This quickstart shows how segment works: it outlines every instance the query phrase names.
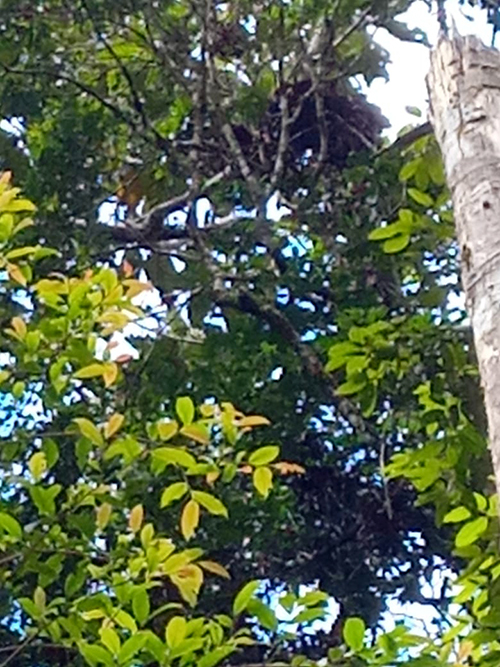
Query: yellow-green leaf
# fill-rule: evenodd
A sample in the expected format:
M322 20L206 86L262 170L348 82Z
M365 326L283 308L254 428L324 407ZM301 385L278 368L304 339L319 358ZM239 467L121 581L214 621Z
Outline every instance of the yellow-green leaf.
M141 588L133 595L132 602L132 607L134 615L137 621L141 626L145 623L149 616L150 612L150 603L149 596L146 590Z
M29 469L33 477L36 481L40 480L43 476L47 469L47 462L46 457L44 452L37 452L32 455L28 463Z
M162 508L166 507L175 501L183 497L188 490L188 484L185 482L176 482L165 488L162 494L160 503L160 507Z
M205 445L209 444L210 440L209 432L207 427L203 424L197 423L191 423L193 424L186 425L181 428L180 433L185 436L201 444Z
M350 617L345 622L343 630L343 636L345 641L349 648L355 652L359 651L363 648L365 631L366 629L363 619L356 617Z
M104 646L114 655L117 655L121 647L121 643L118 635L114 629L110 627L102 627L99 632L101 641Z
M104 429L104 434L107 439L111 438L115 434L119 431L123 424L124 420L124 415L118 413L114 413L109 419L107 423L105 424Z
M151 456L156 460L166 464L177 464L186 468L190 468L196 465L196 460L191 454L182 449L178 449L165 447L161 447L151 452Z
M26 324L22 318L18 316L12 318L11 323L12 328L18 336L20 340L24 339L27 333L27 328Z
M46 595L44 589L39 586L37 586L34 592L33 600L37 608L41 611L45 610L46 604Z
M99 446L104 446L104 440L102 435L98 428L87 418L75 418L73 421L76 423L82 435L87 438L93 443Z
M27 211L32 212L36 210L36 206L30 201L26 199L15 199L7 204L3 210L14 212L23 211Z
M280 450L279 446L274 446L265 446L258 449L251 454L248 461L250 465L254 466L258 466L265 465L272 462L278 457Z
M112 506L108 503L104 503L98 507L96 511L96 522L99 529L102 530L106 527L110 519L112 512Z
M252 415L248 416L244 416L237 422L238 427L244 428L248 427L265 426L270 425L270 421L263 416L257 415Z
M169 622L166 628L166 633L165 633L167 645L171 648L178 646L184 639L186 635L186 627L187 623L185 618L181 616L174 616Z
M228 514L227 509L223 503L218 499L211 494L201 491L192 491L192 498L212 514L217 515L221 515L227 518Z
M253 482L254 486L259 493L266 499L269 494L270 489L271 490L273 482L273 476L272 472L270 468L266 466L262 466L255 469L253 473Z
M135 621L132 616L128 613L121 609L114 614L114 619L115 623L128 630L132 633L136 633L138 629Z
M230 579L230 575L226 568L220 564L214 561L206 560L198 561L198 565L210 573L218 575L227 579Z
M471 512L464 506L459 506L450 511L445 515L443 519L443 523L454 523L461 522L466 520L471 517Z
M430 195L415 188L409 188L408 193L411 198L418 203L426 207L429 207L433 205L434 201Z
M22 537L22 528L19 522L15 518L4 512L0 512L0 529L1 529L13 537L20 538Z
M464 524L455 537L455 544L457 548L462 548L471 545L476 541L484 534L488 527L488 517L482 516Z
M10 279L24 286L28 285L26 277L23 272L18 265L9 263L6 268Z
M161 421L157 422L157 426L158 434L161 440L167 441L173 437L178 431L178 423L174 420L168 420L166 421Z
M130 512L129 520L128 524L131 531L135 533L139 531L142 525L144 516L144 512L142 504L137 504Z
M181 530L182 534L186 540L190 539L193 535L199 523L200 507L197 501L190 499L184 507L181 518Z
M233 602L233 615L237 616L243 612L247 607L250 601L254 596L260 585L260 582L256 580L247 583L243 587L238 593L235 598Z
M183 397L179 397L176 401L175 409L177 414L183 425L187 425L191 424L194 418L195 410L194 405L190 397L185 396Z
M104 383L107 388L114 384L118 376L119 366L114 362L107 362L104 366L103 375Z
M96 377L101 377L104 372L104 365L100 363L94 363L81 368L72 375L77 379L86 379Z
M385 241L382 247L384 252L388 254L396 253L402 251L407 247L410 242L410 234L401 234Z

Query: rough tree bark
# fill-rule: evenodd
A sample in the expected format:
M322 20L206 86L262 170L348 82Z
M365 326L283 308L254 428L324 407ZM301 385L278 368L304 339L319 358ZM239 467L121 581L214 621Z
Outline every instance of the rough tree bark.
M495 474L497 490L500 496L500 53L494 49L487 48L475 37L441 39L431 56L431 67L427 82L431 104L432 121L442 153L453 201L457 233L460 246L462 278L468 311L471 319L488 421L489 442Z

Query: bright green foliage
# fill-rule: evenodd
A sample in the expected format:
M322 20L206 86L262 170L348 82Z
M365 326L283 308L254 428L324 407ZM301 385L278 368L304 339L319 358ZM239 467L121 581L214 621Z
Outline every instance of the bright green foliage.
M196 406L188 396L177 398L174 410L183 427L172 418L149 423L138 419L133 404L123 402L120 396L127 378L125 364L111 358L113 336L144 316L132 299L147 286L121 277L111 269L99 269L80 277L46 276L32 282L26 258L36 260L39 249L15 245L21 211L31 208L10 185L7 173L0 181L0 219L13 218L0 248L0 262L16 256L21 261L3 274L3 295L16 294L21 281L28 302L23 315L15 316L1 339L2 351L8 355L3 365L2 395L6 401L10 394L28 409L4 434L1 464L1 488L0 537L3 617L13 624L12 634L35 649L49 643L75 657L80 654L88 665L145 665L155 661L162 665L214 665L252 641L246 628L236 630L229 616L204 617L194 611L205 579L230 577L223 565L206 559L202 549L185 543L196 535L201 511L228 520L228 509L217 496L235 478L228 468L241 475L247 458L254 465L278 465L279 446L270 446L249 454L235 447L250 429L269 422L263 418L243 415L229 404ZM250 583L236 596L233 607L235 617L245 612L261 583ZM139 477L158 489L147 503L138 502L133 482ZM173 521L170 532L161 531L158 519L166 511ZM256 616L273 614L260 601ZM16 609L22 609L22 625L16 630ZM33 422L29 407L43 415ZM273 483L271 478L265 489L267 496Z

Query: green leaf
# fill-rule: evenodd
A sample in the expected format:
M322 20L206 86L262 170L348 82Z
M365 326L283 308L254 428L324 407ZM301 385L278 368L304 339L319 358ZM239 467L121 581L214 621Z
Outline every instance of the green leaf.
M166 447L162 447L153 450L151 453L153 459L167 465L179 465L186 468L190 468L197 464L194 457L183 449L170 448Z
M117 633L113 628L109 627L104 627L100 629L99 633L102 644L114 655L117 655L121 647L120 639Z
M350 617L345 622L343 630L343 636L346 643L351 650L358 653L363 648L365 631L366 629L364 621L358 617Z
M186 635L186 627L187 623L185 618L181 616L176 616L171 618L166 628L165 637L166 635L166 641L169 648L174 648L180 644L184 639Z
M407 231L399 219L398 221L376 229L371 231L368 236L368 239L372 241L376 241L389 239L406 231Z
M156 423L158 434L161 440L167 441L173 437L178 431L178 425L177 421L173 420L166 421L160 421Z
M265 446L258 449L251 454L248 461L250 465L255 466L259 466L268 464L275 460L279 456L280 449L278 446L274 446Z
M206 425L198 422L199 423L194 423L181 427L180 433L184 436L199 443L204 445L208 445L210 441L210 434L208 429Z
M132 616L123 610L118 610L114 615L114 619L117 624L133 633L136 633L138 629L135 621Z
M184 396L177 399L175 407L176 412L183 425L187 425L191 424L194 418L195 412L195 408L193 403L190 397Z
M56 442L50 438L46 438L42 445L42 450L45 455L48 468L53 467L59 458L59 448Z
M462 527L455 537L455 544L457 548L462 548L471 545L476 541L484 534L488 527L488 517L482 516L463 525Z
M276 631L278 627L278 620L274 611L260 600L254 598L250 600L247 606L248 613L257 617L258 620L261 625L268 630Z
M416 159L412 160L404 165L401 169L399 173L399 177L400 181L404 182L409 180L416 172L418 168L421 161L421 157Z
M484 512L487 510L488 502L487 498L481 494L474 492L473 494L476 504L477 507L480 512Z
M40 451L41 452L37 452L30 457L28 464L29 469L35 481L39 481L47 470L47 462L46 458L45 453Z
M384 252L388 254L392 254L400 252L406 248L409 243L411 238L409 234L401 234L384 242L382 248Z
M176 482L165 488L162 494L160 504L160 508L165 508L173 502L180 499L185 495L189 488L188 484L185 482Z
M216 648L208 653L202 657L197 661L197 667L214 667L228 656L235 651L235 648L230 646L225 646Z
M430 207L433 206L434 202L433 198L430 195L415 188L409 188L408 193L411 198L418 203L426 207Z
M42 612L32 600L28 598L19 598L19 602L21 606L29 616L36 620L42 616Z
M73 421L76 423L82 435L90 440L94 444L100 446L104 446L104 440L102 435L98 428L87 418L75 418Z
M0 512L0 528L5 532L13 537L18 538L22 538L22 528L19 522L14 518L8 514L4 512Z
M118 654L118 661L120 665L129 663L132 658L144 648L148 638L146 634L142 633L136 633L124 642Z
M113 667L114 663L113 657L106 649L101 646L94 644L93 645L82 642L79 642L78 647L85 660L93 667L97 666L99 664L103 664L109 667Z
M438 186L443 186L446 181L443 162L439 153L436 151L427 159L426 164L429 175L434 184Z
M46 595L44 589L39 586L37 586L34 592L33 599L34 603L38 609L42 612L45 610L46 604Z
M82 588L86 578L86 569L81 568L74 572L70 572L67 577L65 581L64 588L64 592L67 598L71 597Z
M56 513L55 499L62 489L62 485L55 484L47 488L44 488L40 486L32 486L28 489L33 502L41 514L52 516Z
M236 616L240 615L247 607L250 601L254 596L260 585L260 581L256 580L253 580L244 585L242 589L238 593L235 598L233 602L233 615Z
M406 106L405 108L406 112L417 117L421 117L422 116L422 112L418 107L412 106Z
M191 499L184 505L181 517L181 531L184 538L188 540L192 537L199 523L199 516L200 514L199 505L196 501Z
M145 623L149 616L150 612L150 603L149 596L147 590L141 588L133 595L132 602L132 608L134 616L136 620L141 626Z
M193 491L192 494L193 499L195 500L212 514L217 515L221 515L227 518L228 516L227 508L225 506L222 502L211 494L201 491Z
M266 466L262 466L255 469L253 473L253 484L257 491L265 498L268 496L273 484L273 476L272 472L270 468Z
M358 377L349 378L346 382L341 384L337 389L336 393L340 396L346 396L355 394L363 390L367 383L367 379L362 375Z
M443 523L452 523L461 522L467 520L471 515L470 511L464 506L460 506L450 511L445 515L443 519Z

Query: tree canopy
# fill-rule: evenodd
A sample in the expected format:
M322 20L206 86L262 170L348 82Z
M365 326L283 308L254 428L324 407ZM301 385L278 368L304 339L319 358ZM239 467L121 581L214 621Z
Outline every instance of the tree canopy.
M386 75L387 55L372 34L380 26L399 38L426 43L425 35L398 20L411 1L365 0L310 1L97 0L25 2L3 0L0 24L0 116L8 121L0 131L0 204L2 356L1 539L2 615L0 665L122 665L311 664L440 665L472 659L484 666L498 664L497 525L484 416L470 331L462 303L453 216L439 151L428 124L406 129L392 146L382 136L388 121L361 93L360 85ZM379 624L390 600L430 603L453 628L438 640L416 637L402 626L384 634ZM440 595L427 600L421 586L440 570L446 574ZM452 576L462 572L459 621L451 620ZM329 619L328 600L334 598L341 608L331 631L317 630L316 620ZM294 619L289 624L277 618L277 598Z

